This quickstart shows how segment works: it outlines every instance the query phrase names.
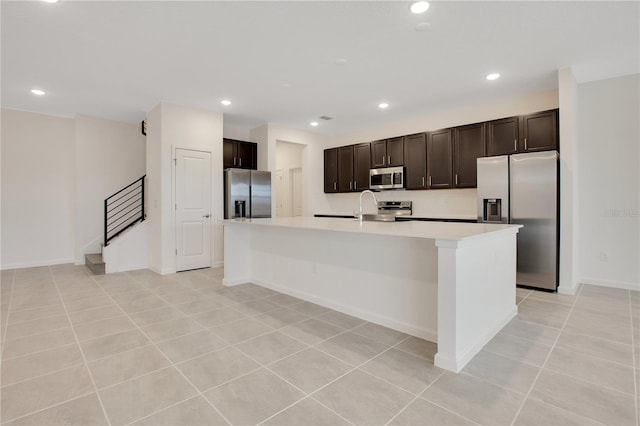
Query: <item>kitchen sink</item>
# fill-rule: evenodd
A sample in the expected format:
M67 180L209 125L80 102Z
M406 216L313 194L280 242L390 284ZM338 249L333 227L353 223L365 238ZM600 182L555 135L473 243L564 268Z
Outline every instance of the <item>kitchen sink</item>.
M370 221L391 222L395 222L395 217L397 216L390 214L363 214L363 221Z

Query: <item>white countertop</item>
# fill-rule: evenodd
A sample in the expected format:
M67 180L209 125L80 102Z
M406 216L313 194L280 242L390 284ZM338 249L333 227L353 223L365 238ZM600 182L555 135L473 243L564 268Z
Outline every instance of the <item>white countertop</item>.
M444 220L477 220L477 215L461 214L443 214L421 215L404 215L398 216L399 218L414 219ZM320 215L329 216L333 216L337 217L342 216L353 216L353 213L319 213Z
M418 221L396 222L381 222L367 221L360 223L356 220L340 218L292 217L286 218L240 219L223 220L223 224L228 225L236 224L280 227L354 233L405 237L429 239L458 241L475 238L498 232L505 232L514 233L523 225L508 225L477 223L436 222Z

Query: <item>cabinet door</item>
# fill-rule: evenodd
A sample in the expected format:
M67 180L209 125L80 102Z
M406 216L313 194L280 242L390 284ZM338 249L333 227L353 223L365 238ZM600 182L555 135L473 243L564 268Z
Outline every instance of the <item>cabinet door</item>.
M387 140L387 166L402 166L404 163L404 137L395 137Z
M458 127L454 129L454 187L459 188L466 188L477 187L477 158L486 156L485 129L485 123L480 123L471 125Z
M383 167L387 166L387 139L371 142L370 146L371 148L371 168Z
M558 147L558 110L552 110L523 116L523 142L522 151L527 152L547 150L556 150Z
M234 140L227 139L223 139L223 169L236 167L236 159L237 151L236 153L237 146Z
M370 163L370 143L361 144L355 145L354 150L354 190L359 191L369 189Z
M353 146L338 147L338 192L349 192L353 190L353 178L354 156L354 150Z
M439 131L428 133L427 148L427 159L428 187L432 189L449 188L453 187L452 174L452 147L451 128Z
M338 192L338 165L337 148L333 148L324 150L324 193L333 193Z
M422 133L414 135L405 136L404 141L404 147L405 185L406 189L427 189L427 162L426 135Z
M519 126L519 117L510 117L508 118L487 122L488 130L488 136L487 155L491 156L512 154L518 152Z
M245 169L256 169L257 164L257 152L256 148L257 144L249 142L237 141L237 167Z

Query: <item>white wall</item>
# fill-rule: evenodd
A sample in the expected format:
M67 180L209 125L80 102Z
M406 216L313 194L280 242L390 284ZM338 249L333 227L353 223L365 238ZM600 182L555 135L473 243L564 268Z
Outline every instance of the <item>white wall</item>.
M76 193L75 260L77 264L84 264L84 253L100 252L100 244L104 238L104 220L103 205L104 199L144 175L146 167L145 161L146 153L145 137L140 133L139 124L126 123L85 116L78 116L75 121L76 179L75 189Z
M5 269L73 262L74 256L74 171L75 167L74 140L74 119L65 118L6 109L2 109L1 114L1 218L1 235L2 255L0 267Z
M228 124L224 123L223 133L223 137L226 138L244 141L248 141L253 142L250 138L250 133L247 129L238 128Z
M361 143L386 138L480 122L506 117L526 114L558 107L558 92L554 90L484 104L480 104L409 118L405 120L389 124L376 126L360 131L332 138L325 148ZM476 189L454 189L450 190L385 191L378 194L379 200L413 200L413 215L438 217L446 216L475 218L477 214ZM319 174L314 178L313 193L315 213L332 214L352 214L358 203L358 194L323 194L323 156L321 152L316 158L316 169ZM371 212L376 210L370 205Z
M268 124L254 129L250 132L251 140L258 143L258 169L273 171L277 170L276 155L278 142L286 142L303 145L302 154L302 166L303 180L302 191L303 195L302 206L302 216L311 216L318 211L317 205L324 203L323 182L323 151L328 142L328 138L320 135L304 131L286 128L272 124ZM272 203L272 216L275 216L275 205ZM274 178L272 173L272 188Z
M147 159L147 174L149 187L150 253L149 264L151 269L162 274L175 272L175 258L174 175L173 159L177 148L200 150L211 152L212 190L212 216L211 220L212 244L211 264L216 267L222 264L223 239L222 226L216 222L223 218L223 172L222 145L223 129L222 114L198 109L165 103L161 103L148 114Z
M578 259L579 236L578 225L579 221L578 208L579 187L578 170L578 124L579 120L577 96L577 84L571 68L567 67L559 70L558 74L559 98L559 128L560 150L559 166L560 172L560 225L559 270L559 281L558 292L566 294L576 294L579 282Z
M579 190L579 267L582 282L640 290L640 230L639 223L640 198L640 166L640 74L586 83L578 85L579 139L578 168Z

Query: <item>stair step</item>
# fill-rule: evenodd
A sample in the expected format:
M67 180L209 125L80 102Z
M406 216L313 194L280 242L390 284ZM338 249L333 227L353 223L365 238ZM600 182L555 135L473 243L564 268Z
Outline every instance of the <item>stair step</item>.
M92 253L90 254L85 254L85 265L92 271L94 275L105 275L105 264L102 258L102 253Z

